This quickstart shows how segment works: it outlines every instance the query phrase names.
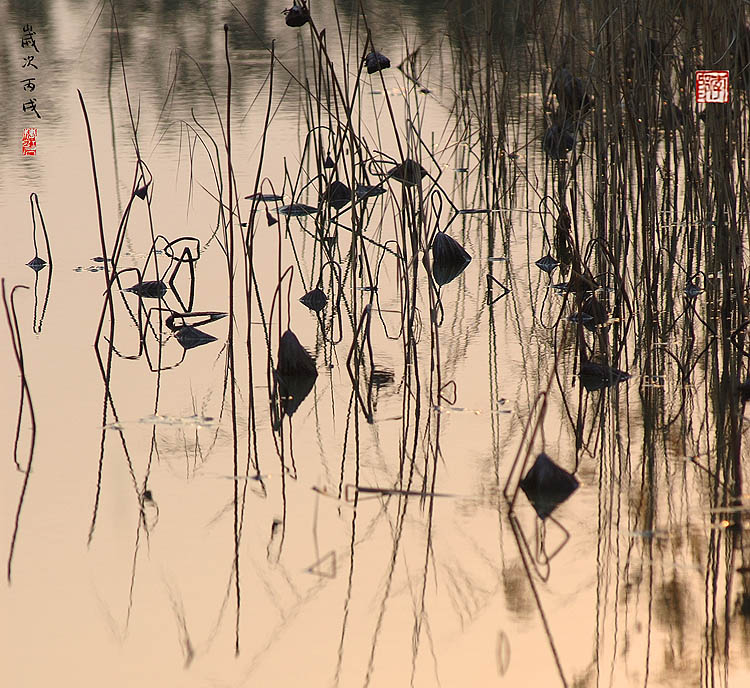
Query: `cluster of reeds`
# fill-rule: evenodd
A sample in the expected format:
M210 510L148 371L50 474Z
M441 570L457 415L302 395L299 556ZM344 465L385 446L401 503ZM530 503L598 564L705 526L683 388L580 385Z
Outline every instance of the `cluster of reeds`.
M95 346L104 388L101 443L89 542L95 534L109 428L117 431L138 506L138 534L148 534L156 501L148 480L156 454L156 424L146 458L136 461L120 422L113 381L115 362L145 360L156 379L152 414L159 416L162 372L180 366L191 350L219 339L201 329L228 314L222 345L224 376L220 415L231 434L232 585L235 599L235 649L240 650L242 536L248 499L277 497L282 515L273 524L267 559L276 564L284 554L289 481L300 480L306 468L295 456L294 422L323 379L333 390L331 367L345 359L348 401L336 483L320 493L352 504L349 603L359 500L374 495L397 504L386 580L380 601L365 682L369 682L410 505L419 500L427 530L413 632L414 665L423 633L434 507L441 463L442 413L453 408L462 383L449 376L467 349L465 332L447 338L442 324L458 322L460 308L447 295L475 257L463 246L470 237L489 264L476 283L488 285L488 298L475 311L488 314L493 479L506 472L504 498L526 575L544 581L569 534L551 513L576 491L581 463L593 458L600 476L628 484L640 468L639 526L647 531L656 521L659 464L677 444L684 455L711 457L700 466L714 509L741 502L744 482L742 413L750 385L747 345L747 283L750 32L745 2L730 0L719 15L706 3L651 2L520 3L462 0L447 7L454 72L450 135L438 149L422 128L430 58L406 41L401 64L385 55L362 6L348 36L334 5L331 26L324 26L315 5L295 1L285 14L285 25L297 34L299 65L284 64L270 44L262 128L253 188L240 189L233 145L238 120L234 106L232 24L224 25L225 89L215 97L216 122L183 122L191 152L199 150L213 169L216 228L209 241L157 236L151 214L153 180L140 150L134 112L130 111L137 159L130 194L115 232L106 231L86 106L81 102L89 136L105 289ZM528 374L524 432L514 462L504 461L497 414L503 357L498 353L496 304L500 298L527 354L538 344L537 369ZM377 393L397 380L401 409L398 443L385 486L366 485L361 474L361 436L377 419ZM280 93L279 74L300 93L300 162L284 161L284 178L268 178L267 143ZM194 310L198 262L210 242L219 246L226 266L227 301L211 311ZM732 91L729 104L696 108L692 84L700 67L730 70ZM559 548L535 554L515 509L522 490L532 504L536 525L556 524L564 535ZM147 255L140 267L120 267L137 204L145 206ZM723 540L712 532L712 576L732 576L717 554L722 549L750 571L741 531ZM570 457L551 457L543 445L545 417L552 406L570 442ZM379 367L375 331L400 349L399 372ZM641 457L631 457L628 442L636 386L642 425ZM526 213L527 266L513 266L518 212ZM299 338L293 298L310 309L316 339ZM19 368L24 368L11 297L7 312ZM535 583L531 583L562 679L566 681ZM453 189L442 177L445 150L455 161ZM271 257L256 250L266 231L276 233ZM602 518L600 543L616 536L614 522ZM601 512L614 512L616 496L601 490ZM402 96L394 96L389 74L399 71ZM396 296L394 309L380 306L385 290ZM280 479L277 495L266 486L271 473ZM254 29L238 9L235 23ZM256 393L265 372L267 395ZM273 284L263 282L272 263ZM750 599L750 577L741 581ZM274 447L273 461L260 447Z
M480 30L453 29L457 114L489 169L488 123L505 122L504 130L492 132L502 150L520 153L514 172L492 177L500 198L537 197L544 227L543 258L536 262L540 270L566 278L555 288L564 305L541 322L553 322L555 345L573 350L581 384L578 405L568 403L559 369L567 355L554 358L563 406L579 452L598 454L602 476L623 460L623 440L630 432L616 384L628 377L614 365L638 371L640 407L625 406L628 414L643 415L643 509L654 524L658 475L666 466L658 459L674 453L711 457L702 464L714 507L741 502L745 480L742 413L748 396L747 312L748 172L748 74L750 70L749 18L746 3L677 3L666 0L646 4L609 2L516 4L507 10L479 1L453 4L453 15ZM729 103L697 105L695 80L697 69L730 71ZM494 73L497 65L506 65L515 28L523 35L513 56L524 80L531 73L529 90L504 86L515 77L512 69ZM533 157L547 157L553 184L533 189ZM727 556L746 558L746 546L732 537L722 540ZM583 388L610 389L611 403L589 403ZM713 563L712 575L724 575L729 589L732 569ZM621 439L613 442L600 424L607 417ZM712 552L723 538L715 532L710 535ZM625 473L636 465L626 452ZM493 19L504 12L501 29ZM506 40L496 40L504 28Z

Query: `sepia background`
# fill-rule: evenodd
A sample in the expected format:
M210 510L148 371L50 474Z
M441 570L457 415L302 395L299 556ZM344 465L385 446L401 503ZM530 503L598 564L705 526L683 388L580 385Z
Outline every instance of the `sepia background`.
M1 3L0 266L8 317L1 340L0 550L7 574L0 588L0 683L12 687L69 686L741 686L749 682L750 589L745 478L748 181L748 8L744 3L618 2L362 2L315 0L310 25L287 27L284 3L48 0ZM578 483L572 494L545 496L555 512L542 518L518 483L542 451ZM308 392L283 393L278 341L288 327L312 357L318 374ZM728 104L695 105L694 72L703 67L731 72ZM439 285L435 240L445 232L471 255L453 279ZM324 190L333 180L382 186L385 193L332 210ZM592 105L564 118L563 68L580 81ZM187 311L210 338L184 345L165 319ZM35 90L23 90L26 25L36 33ZM410 157L428 173L418 184L401 184L392 168ZM571 132L572 148L556 156L544 141L554 125ZM373 49L390 58L390 68L368 74L361 61ZM319 315L298 300L318 285L328 298ZM22 132L37 127L37 155L21 156ZM228 57L231 68L231 187L227 151ZM126 291L141 280L162 283L160 296ZM586 386L582 372L588 358L605 368ZM314 207L307 217L283 213L290 202ZM255 202L245 197L261 191L284 199ZM26 265L36 254L47 263L37 271ZM40 119L22 109L33 96ZM548 254L556 263L547 271L536 264ZM82 101L90 123L95 179Z

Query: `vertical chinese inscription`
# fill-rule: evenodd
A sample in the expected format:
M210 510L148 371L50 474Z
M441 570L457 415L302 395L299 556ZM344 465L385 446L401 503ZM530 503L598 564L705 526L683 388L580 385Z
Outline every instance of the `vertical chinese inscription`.
M23 56L21 67L22 78L19 80L23 91L22 108L23 113L28 116L35 116L39 119L43 118L37 107L37 98L35 93L37 85L36 81L38 68L37 59L40 52L35 38L36 34L31 24L24 24L21 29L21 50L27 54ZM22 156L36 156L37 128L26 127L23 132L22 141Z

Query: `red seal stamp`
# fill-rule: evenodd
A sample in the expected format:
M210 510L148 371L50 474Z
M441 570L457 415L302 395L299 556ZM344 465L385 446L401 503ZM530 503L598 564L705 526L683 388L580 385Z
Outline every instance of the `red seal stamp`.
M729 72L724 70L698 70L696 73L696 103L727 103L729 99Z
M37 128L25 128L23 132L22 141L22 156L36 156L37 138Z

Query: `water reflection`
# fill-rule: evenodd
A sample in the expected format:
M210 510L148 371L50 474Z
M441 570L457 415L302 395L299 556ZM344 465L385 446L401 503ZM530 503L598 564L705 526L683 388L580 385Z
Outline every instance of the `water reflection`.
M57 635L36 635L35 651L47 661L20 661L9 683L45 684L87 658L93 678L186 685L485 685L501 677L513 685L650 685L743 683L749 671L742 649L748 627L744 410L747 399L746 198L747 95L695 117L693 74L703 63L742 71L743 47L730 51L735 23L630 6L459 2L313 3L310 21L293 29L280 4L182 6L173 2L90 7L56 2L10 6L11 24L33 23L39 38L45 118L36 161L1 152L5 185L0 210L13 226L29 227L27 198L49 241L33 233L37 271L29 272L29 232L11 234L2 259L9 344L6 353L7 401L14 458L5 465L1 538L10 544L3 601L15 632L5 645L19 658L40 617ZM15 49L1 48L5 92L16 93ZM11 142L26 120L18 102L2 126ZM128 663L132 676L112 678L117 663ZM35 301L14 285L28 286L35 275Z

